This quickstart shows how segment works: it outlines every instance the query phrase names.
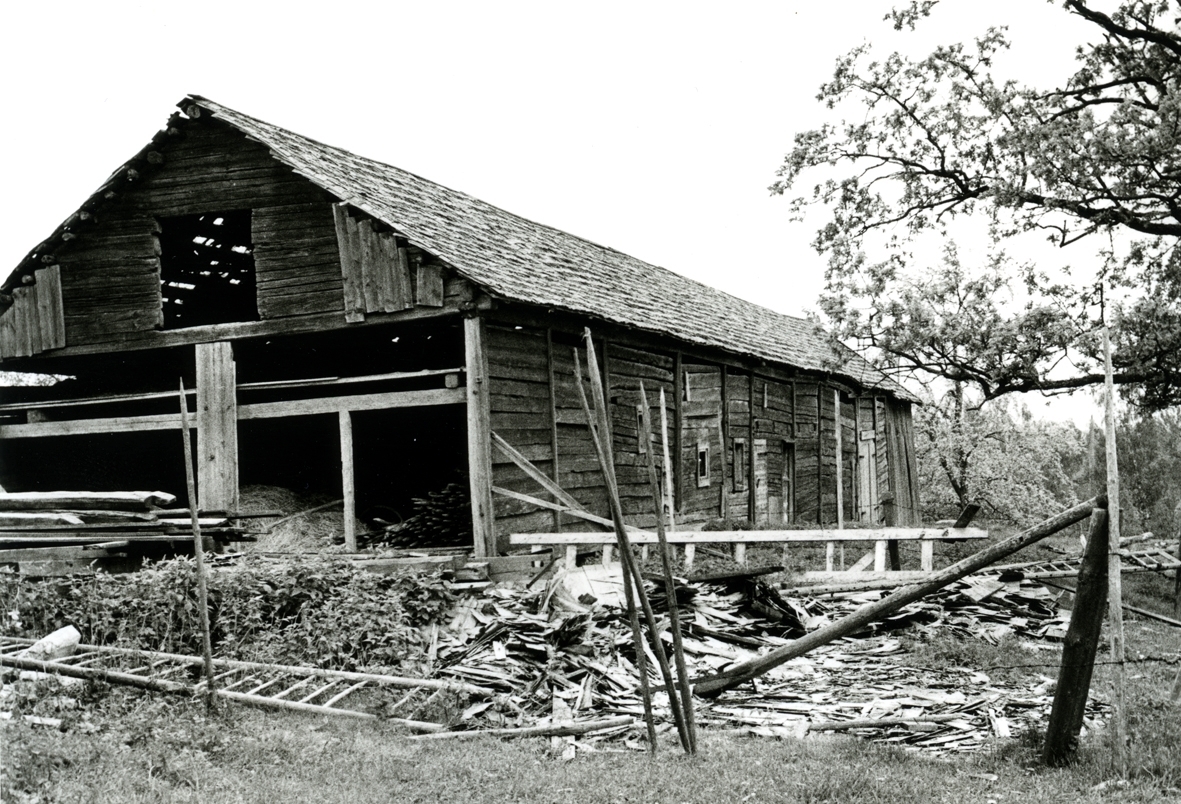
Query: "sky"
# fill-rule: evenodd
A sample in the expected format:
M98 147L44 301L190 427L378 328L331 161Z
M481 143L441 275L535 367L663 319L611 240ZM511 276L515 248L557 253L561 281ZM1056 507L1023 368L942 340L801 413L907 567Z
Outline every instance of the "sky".
M816 308L825 262L808 245L821 218L789 221L788 201L767 191L795 133L835 119L814 97L838 56L867 41L884 54L897 48L925 54L935 42L963 40L993 24L1009 24L1017 47L1005 69L1016 75L1067 69L1080 25L1053 4L1024 0L946 0L919 33L899 35L882 18L891 3L872 0L703 3L406 2L315 4L260 2L147 3L110 0L106 2L8 3L0 13L0 73L4 94L5 192L0 198L0 276L5 275L159 129L186 93L198 94L272 123L408 170L535 220L609 246L784 313L801 314Z

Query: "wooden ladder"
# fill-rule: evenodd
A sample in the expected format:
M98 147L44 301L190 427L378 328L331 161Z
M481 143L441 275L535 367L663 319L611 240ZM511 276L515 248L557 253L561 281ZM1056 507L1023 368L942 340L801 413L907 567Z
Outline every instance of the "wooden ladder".
M214 659L214 686L217 697L265 707L286 709L362 719L383 719L421 731L437 731L444 728L438 724L387 717L378 714L387 698L382 691L390 688L429 689L491 698L494 690L462 682L332 670L221 659ZM162 692L196 695L206 692L202 657L103 646L79 645L73 655L48 661L21 656L35 641L13 637L0 637L0 667L34 671L52 675L103 681Z

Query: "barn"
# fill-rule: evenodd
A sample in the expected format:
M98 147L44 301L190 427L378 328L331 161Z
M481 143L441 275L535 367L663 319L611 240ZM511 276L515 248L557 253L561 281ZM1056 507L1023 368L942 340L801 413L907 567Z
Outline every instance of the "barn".
M756 525L919 524L911 409L914 397L809 322L774 312L616 251L532 221L396 168L314 141L198 96L188 96L158 133L21 262L0 288L0 369L63 377L51 386L0 388L0 485L9 490L159 488L185 495L179 443L178 379L184 383L197 437L199 504L204 510L235 511L241 486L263 484L341 493L347 511L404 510L409 500L456 483L470 494L474 553L503 554L510 534L587 528L537 485L521 458L591 511L607 513L605 490L575 386L574 350L589 327L600 359L625 516L641 527L655 521L645 473L649 444L638 429L640 383L645 385L655 421L667 420L670 484L678 527L694 529L719 520Z

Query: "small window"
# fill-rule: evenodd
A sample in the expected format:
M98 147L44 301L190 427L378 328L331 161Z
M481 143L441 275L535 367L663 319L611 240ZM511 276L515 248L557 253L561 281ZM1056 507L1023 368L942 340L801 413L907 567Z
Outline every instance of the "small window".
M746 439L736 438L733 441L733 491L737 492L746 490L747 484L746 480L747 474L747 446Z
M697 446L696 470L697 482L699 488L709 487L710 483L710 451L708 441L700 441Z
M256 280L252 238L250 210L160 218L160 277L164 329L173 329L214 324L259 320L256 296Z
M647 433L644 426L642 405L636 404L636 411L637 434L638 446L638 452L645 455L648 451L648 444Z

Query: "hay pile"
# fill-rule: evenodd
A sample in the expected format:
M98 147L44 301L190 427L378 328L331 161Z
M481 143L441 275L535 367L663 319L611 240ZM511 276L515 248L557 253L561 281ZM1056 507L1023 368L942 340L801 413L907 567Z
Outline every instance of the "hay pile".
M238 509L244 513L282 511L283 517L269 517L249 520L249 529L259 534L256 542L244 544L244 551L265 553L342 552L344 531L342 505L338 503L327 508L282 521L286 517L335 502L332 495L317 493L301 493L277 486L251 485L241 488ZM357 532L364 532L366 527L358 521Z

